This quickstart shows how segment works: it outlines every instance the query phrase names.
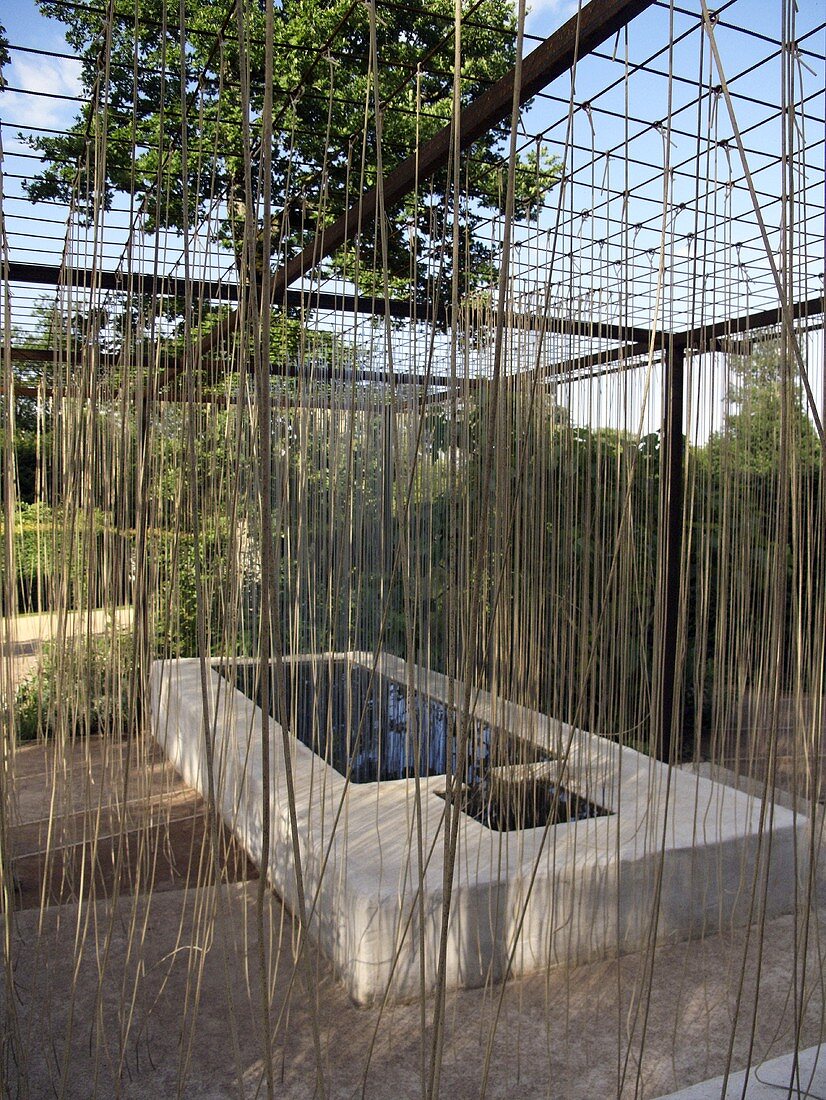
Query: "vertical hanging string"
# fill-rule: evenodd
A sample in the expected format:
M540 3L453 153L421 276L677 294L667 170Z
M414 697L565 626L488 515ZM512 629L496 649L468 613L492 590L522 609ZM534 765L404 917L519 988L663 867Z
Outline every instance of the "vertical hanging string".
M265 894L271 847L272 792L270 762L270 744L271 677L273 614L273 545L271 471L271 432L269 346L262 347L262 315L258 309L269 309L262 288L259 294L256 240L258 208L252 180L249 71L246 44L246 16L244 0L236 0L241 120L243 144L243 244L241 280L243 300L238 303L242 322L238 327L240 356L245 358L252 343L258 437L259 520L261 535L261 580L258 643L259 648L260 736L262 790L260 876L256 893L255 918L261 1045L268 1100L274 1100L275 1079L270 1038L271 1032L269 976L266 959ZM267 56L270 66L265 83L264 104L271 106L271 85L270 20L268 16ZM262 117L262 142L264 158L268 157L267 120ZM278 714L287 739L288 724L283 707L279 706ZM291 774L289 749L285 753L287 775ZM263 232L266 240L272 228L264 221ZM268 266L266 249L262 269ZM247 325L251 327L251 341L247 336ZM296 873L300 875L300 866L297 862Z
M3 1023L2 1043L10 1048L0 1056L0 1091L11 1090L11 1082L7 1080L8 1069L12 1064L24 1062L15 985L13 942L15 930L15 891L10 834L12 798L15 787L15 752L17 729L13 705L14 683L13 647L16 641L15 620L17 609L16 558L14 540L16 509L14 440L15 384L11 353L12 321L9 270L9 244L6 230L2 134L0 132L0 275L2 279L2 351L3 403L0 425L3 435L2 471L3 491L3 583L0 592L3 609L0 666L0 705L2 709L0 776L0 901L2 905L3 979L4 1000L7 1016Z
M262 837L260 877L256 900L256 918L263 1051L268 1097L275 1096L275 1080L270 1039L271 1032L264 914L265 892L271 845L272 782L270 760L270 700L275 698L277 719L280 723L299 924L299 939L296 966L302 966L310 1005L311 1026L316 1062L316 1087L322 1098L326 1092L311 961L308 951L309 932L292 759L292 742L287 704L275 552L276 539L273 521L271 385L270 380L270 346L268 246L271 232L271 171L264 183L264 285L258 298L256 229L249 122L250 115L249 74L244 46L245 32L243 0L237 2L241 84L241 112L244 141L244 182L246 194L245 252L249 299L248 323L252 324L255 388L257 410L259 510L261 538L261 588L258 677L261 701ZM274 67L273 52L273 10L270 2L267 9L265 101L271 103ZM262 135L263 169L270 169L272 153L272 134L265 119ZM271 685L271 661L275 667L275 691Z
M498 288L488 423L488 439L483 461L476 549L469 580L470 592L462 683L462 700L458 718L455 756L458 773L446 789L446 815L442 909L432 1028L432 1047L428 1095L435 1098L439 1095L444 1036L446 974L451 908L462 805L463 769L467 767L467 750L472 718L470 704L479 669L478 643L482 593L489 549L488 544L491 517L489 512L496 445L495 441L502 374L505 326L514 204L525 14L525 1L519 0L508 162L508 176Z

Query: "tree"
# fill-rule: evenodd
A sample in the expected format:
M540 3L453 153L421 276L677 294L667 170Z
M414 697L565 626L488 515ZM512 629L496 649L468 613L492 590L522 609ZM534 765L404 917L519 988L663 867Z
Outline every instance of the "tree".
M785 387L782 380L781 348L775 340L755 345L750 354L733 356L730 361L731 379L726 396L726 410L722 431L712 435L707 447L708 457L714 470L728 467L740 474L766 478L777 474L784 400L787 400L788 434L789 445L803 471L815 469L820 461L820 445L814 425L806 413L800 388L791 378Z
M4 89L7 82L3 72L3 67L10 63L9 43L6 31L4 26L0 23L0 90Z
M184 165L181 149L181 29L167 20L162 0L140 0L138 22L132 0L114 0L112 22L105 22L103 9L38 0L44 13L67 24L67 40L83 59L83 84L87 100L68 134L32 139L47 166L27 187L31 200L56 199L109 207L116 192L130 193L139 201L144 230L195 226L218 200L221 212L218 236L243 268L242 242L248 218L255 216L259 240L265 236L257 208L260 161L253 155L251 180L245 177L242 78L247 70L253 143L259 139L264 101L266 21L262 4L245 4L242 49L234 13L215 0L186 0L185 53L188 154ZM282 261L312 239L318 222L330 223L359 192L376 182L376 132L371 110L368 6L348 0L287 0L275 9L274 128L272 239ZM449 121L452 110L452 0L435 0L427 9L383 6L377 16L378 81L383 104L383 164L389 169ZM432 293L436 268L449 279L452 220L443 200L450 181L442 171L416 207L408 200L389 212L389 273L396 285L422 299ZM494 251L473 233L486 212L501 206L504 193L501 171L491 167L507 128L502 123L467 152L473 169L463 174L463 200L459 215L465 240L462 276L466 290L490 281L496 270ZM467 103L511 66L514 59L514 8L500 0L481 0L463 29L463 101ZM523 217L535 216L543 195L558 179L559 163L540 148L519 166L516 209ZM90 181L84 196L76 195L76 171L95 142L106 136L105 174ZM332 263L339 272L348 258L342 252ZM190 207L184 212L184 179L189 187Z
M690 453L700 475L690 565L690 606L694 670L707 736L731 738L738 721L732 709L744 690L757 690L770 665L772 632L781 631L778 651L784 655L783 688L791 686L801 637L816 636L818 586L812 584L812 563L818 555L818 516L822 489L822 452L815 426L809 417L792 360L784 379L783 347L777 339L756 342L746 354L732 355L723 428L711 436L705 448ZM785 435L786 465L780 460ZM705 601L702 616L697 608Z

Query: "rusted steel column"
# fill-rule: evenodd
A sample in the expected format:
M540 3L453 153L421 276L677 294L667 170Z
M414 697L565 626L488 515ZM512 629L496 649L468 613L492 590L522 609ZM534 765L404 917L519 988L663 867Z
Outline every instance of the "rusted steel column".
M671 763L680 763L684 749L680 715L674 713L679 681L679 624L684 498L684 437L683 433L685 342L672 340L669 345L664 364L662 453L661 458L661 499L660 568L662 605L662 625L660 667L661 674L660 709L661 738L660 743L663 759Z

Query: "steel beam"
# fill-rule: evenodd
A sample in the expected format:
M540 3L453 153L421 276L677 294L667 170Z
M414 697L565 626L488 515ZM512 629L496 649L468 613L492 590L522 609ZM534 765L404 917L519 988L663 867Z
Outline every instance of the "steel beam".
M95 289L139 295L184 298L187 283L184 278L159 272L93 270L88 268L62 268L56 265L38 264L13 261L9 263L9 282L57 286L65 283L75 288L84 290ZM347 313L358 313L383 316L385 312L385 299L319 290L307 291L292 289L286 291L286 307ZM236 303L239 297L239 284L191 278L189 282L195 296L203 300ZM437 308L435 313L425 305L392 298L388 304L388 312L393 318L446 323L445 308Z
M676 765L681 762L684 747L681 714L678 708L680 701L680 652L679 639L683 520L684 516L684 371L686 348L685 343L673 341L666 352L663 393L663 424L661 450L661 507L659 563L662 628L659 665L660 675L660 726L659 749L665 762Z
M705 325L701 325L676 335L675 338L689 348L701 352L713 350L716 342L727 337L744 334L753 331L782 325L784 321L784 312L782 306L778 306ZM823 316L826 311L826 303L823 295L794 303L789 310L794 320L805 318Z
M53 265L12 261L9 265L9 282L57 286L65 281L79 289L96 289L139 295L184 298L186 285L185 278L154 272L97 270L75 267L68 269ZM544 329L546 333L619 341L646 342L651 337L648 329L624 326L609 322L521 313L509 313L506 322L534 330ZM382 316L385 312L385 299L324 291L307 291L290 289L286 291L286 304L289 308ZM388 303L390 316L400 320L413 320L447 326L451 323L450 310L440 305L434 310L422 304L392 298ZM239 288L237 283L192 279L190 283L194 296L206 300L233 303L238 302Z
M523 104L604 42L652 4L655 0L592 0L523 60L518 100ZM304 249L276 272L271 285L272 301L282 301L290 285L360 232L363 225L370 224L378 209L379 187L373 187L366 192ZM453 127L449 124L421 146L383 179L381 190L385 206L395 205L419 184L447 166L451 153ZM512 108L516 76L514 68L462 110L459 122L459 145L464 150L507 118ZM196 355L204 355L232 330L237 321L235 313L203 338L195 350Z
M523 104L572 67L652 4L655 0L592 0L523 60L518 102ZM283 295L286 288L355 235L374 218L378 207L379 188L372 187L313 242L278 271L273 281L273 296ZM447 166L451 153L453 126L447 125L387 175L382 184L383 200L387 207L393 207L420 182L428 179ZM515 80L514 68L462 110L459 126L459 145L463 151L508 117L512 109Z
M743 336L750 332L782 324L782 309L775 307L675 333L660 332L652 333L642 328L558 318L546 319L518 314L510 315L514 323L561 334L618 341L616 347L576 356L544 369L547 378L595 368L594 376L623 369L623 360L636 359L652 350L658 354L674 343L699 353L713 350L716 343L728 337ZM304 308L335 308L342 311L372 312L374 305L377 311L382 303L336 296L336 305L319 302L318 296L304 295ZM794 303L790 310L795 319L821 319L821 325L826 321L826 307L822 296ZM12 362L51 362L56 354L54 350L11 347ZM38 265L11 265L15 271L25 267L34 282L49 282L33 275L53 273L59 269ZM427 377L423 372L397 372L395 378L398 383L425 384ZM388 381L387 373L366 368L358 373L359 381ZM393 301L394 316L409 316L407 303ZM429 381L439 385L439 377L431 375ZM471 379L471 384L483 383L484 379ZM451 322L448 314L442 314L446 323ZM196 281L196 286L209 286ZM60 354L66 356L65 348Z

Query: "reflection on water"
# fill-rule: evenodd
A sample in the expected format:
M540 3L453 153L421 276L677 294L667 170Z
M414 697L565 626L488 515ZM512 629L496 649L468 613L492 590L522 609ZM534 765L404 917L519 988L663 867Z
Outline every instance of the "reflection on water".
M456 771L456 739L458 735L457 714L440 701L415 692L409 707L406 686L377 674L371 681L370 670L341 661L326 663L305 661L286 665L289 723L292 733L344 776L351 764L350 780L356 784L414 777L418 744L418 766L421 777L447 773L448 744L451 752L452 770ZM478 783L491 766L548 759L546 755L525 741L474 719L469 728L465 782ZM260 703L260 692L255 691L255 666L240 666L237 671L238 688ZM276 715L277 706L271 704L269 713Z
M458 713L436 699L414 692L410 703L405 685L377 674L372 680L370 670L341 661L301 661L285 665L289 729L304 743L342 775L349 775L353 784L412 778L417 768L421 777L446 774L449 752L454 774L459 773L463 784L462 810L493 829L508 830L596 816L606 812L595 804L552 783L547 767L551 757L526 739L476 719L470 721L465 766L457 769ZM260 704L255 665L238 666L235 677L238 688ZM272 703L269 712L278 718L278 707Z

